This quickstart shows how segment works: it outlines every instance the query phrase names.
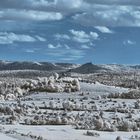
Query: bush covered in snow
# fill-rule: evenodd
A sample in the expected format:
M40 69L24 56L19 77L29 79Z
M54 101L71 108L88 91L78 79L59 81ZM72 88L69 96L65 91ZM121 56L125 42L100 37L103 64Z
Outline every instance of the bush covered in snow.
M140 90L130 90L129 92L125 93L111 93L106 97L111 98L117 98L130 99L140 99Z
M67 77L59 78L59 74L55 73L54 74L48 77L38 77L34 79L14 79L7 79L4 81L0 81L0 100L14 100L18 98L22 97L25 95L27 95L33 92L68 92L75 92L80 90L80 85L79 80L75 78Z

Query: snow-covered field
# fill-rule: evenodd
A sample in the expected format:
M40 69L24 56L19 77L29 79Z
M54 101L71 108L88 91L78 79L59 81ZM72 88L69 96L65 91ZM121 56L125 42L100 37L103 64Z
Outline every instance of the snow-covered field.
M97 82L95 83L84 83L86 82L75 83L71 85L64 87L64 82L62 81L69 82L65 79L59 79L53 86L51 83L51 88L53 88L53 92L45 92L47 91L40 92L36 90L41 88L35 88L32 84L32 92L29 94L21 94L18 88L18 94L20 93L22 96L15 95L14 98L11 95L15 94L16 90L12 90L8 99L4 94L11 91L8 90L4 93L0 102L0 138L3 140L33 140L31 139L40 140L116 140L117 136L119 140L128 140L132 139L136 140L140 139L140 122L140 102L134 99L111 98L108 96L116 95L127 94L130 89L104 85ZM55 92L56 85L64 91ZM66 92L65 88L69 88L71 87L74 92ZM22 82L22 79L18 84L24 86L20 83L25 83L25 78ZM37 87L36 81L32 80L32 81ZM44 87L39 80L38 84ZM73 80L69 78L70 83ZM62 86L60 86L60 82L62 82Z
M10 126L9 125L4 128L7 130L12 130L16 131L16 133L12 135L12 133L9 137L9 134L5 135L1 134L0 136L2 136L7 140L13 140L18 139L27 140L27 138L30 140L28 137L30 135L38 136L42 136L44 139L49 140L115 140L117 136L120 136L125 140L131 139L131 137L136 135L140 136L139 133L140 132L105 132L91 131L100 134L100 136L96 137L90 136L86 136L86 130L76 130L71 126L64 125L60 126L28 126L18 125ZM28 136L26 138L26 136L23 137L18 134L24 134ZM10 136L11 138L11 139L9 138Z
M10 100L0 101L0 107L1 117L0 115L1 129L0 137L4 140L16 140L14 139L23 140L29 140L33 139L44 140L89 140L93 139L98 140L116 140L117 136L121 136L123 140L128 140L134 138L139 139L139 128L136 128L136 130L126 125L123 131L122 132L120 126L122 122L129 121L128 125L131 123L135 123L135 121L139 119L140 114L138 109L136 109L134 105L136 101L135 99L110 99L106 97L110 94L123 93L128 93L129 89L103 85L97 82L95 83L88 83L80 82L80 91L73 92L67 93L68 92L51 93L45 92L33 93L24 97L24 96L18 101L14 100ZM6 106L8 113L3 111ZM119 123L114 121L118 119ZM115 128L118 124L120 125Z

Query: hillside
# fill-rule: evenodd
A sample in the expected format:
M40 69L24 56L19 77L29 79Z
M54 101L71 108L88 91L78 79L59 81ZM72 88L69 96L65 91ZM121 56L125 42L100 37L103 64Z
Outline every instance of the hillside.
M51 63L47 62L25 62L27 61L22 62L14 61L16 62L1 61L0 62L0 70L24 70L28 69L29 70L43 70L48 71L57 70L61 70L63 69L59 66L57 66Z
M74 69L70 69L69 72L81 73L82 74L93 73L106 70L108 69L102 67L98 65L95 65L91 63L87 63L85 64L84 64Z

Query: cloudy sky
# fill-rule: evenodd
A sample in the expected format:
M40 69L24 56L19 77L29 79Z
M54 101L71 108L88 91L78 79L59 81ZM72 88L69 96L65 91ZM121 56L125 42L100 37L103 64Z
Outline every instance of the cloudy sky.
M80 63L91 62L100 64L107 63L136 64L140 63L140 0L0 0L0 60L18 60L22 61L26 60L31 61L40 61Z

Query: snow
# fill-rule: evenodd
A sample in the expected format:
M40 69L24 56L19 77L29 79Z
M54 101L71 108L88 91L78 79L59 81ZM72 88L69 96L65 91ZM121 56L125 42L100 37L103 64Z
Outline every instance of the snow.
M130 91L128 88L122 88L113 86L109 86L98 83L99 82L94 83L90 83L80 82L80 87L81 87L80 91L70 93L62 92L57 93L57 92L53 93L43 92L33 93L21 98L21 102L18 104L16 100L10 101L0 101L1 109L1 114L0 118L1 124L0 135L1 140L32 140L31 136L35 136L37 137L41 136L45 140L116 140L116 136L121 136L123 140L129 140L132 135L139 135L139 131L127 132L122 132L118 130L114 132L105 131L102 129L98 130L94 128L89 130L85 128L81 129L83 127L82 123L92 123L92 119L102 111L104 112L103 116L102 120L103 120L111 124L111 121L113 121L113 116L117 116L124 119L129 115L126 111L125 113L114 111L106 111L113 108L126 109L132 109L135 111L132 115L132 119L138 119L140 114L139 110L136 110L134 107L135 99L128 100L130 99L113 99L98 97L103 95L107 95L111 93L122 93ZM62 124L51 123L54 125L50 125L50 121L47 125L47 121L51 119L54 121L57 116L60 120L67 119L68 123ZM11 112L21 107L21 114L17 112L11 113L9 112L3 113L4 107L6 106L9 111L11 107ZM10 116L12 113L12 117L17 117L16 114L20 116L17 120L12 121L10 124L5 118ZM39 121L36 120L37 124L25 123L25 118L30 120L35 121L35 117L39 118ZM98 133L101 136L86 136L87 131ZM70 107L66 109L63 105L64 103L68 103ZM77 123L80 127L78 129L74 129L76 128L75 124ZM97 107L97 109L91 108L95 106ZM42 121L46 121L45 123L39 123ZM66 78L63 80L72 80ZM82 105L86 105L85 109ZM119 107L119 103L121 106L123 107ZM69 117L72 120L68 120ZM77 116L79 118L76 120Z
M0 139L3 140L17 140L17 139L7 136L4 134L0 133Z
M118 93L127 92L130 90L126 88L117 87L113 86L109 86L101 84L97 82L95 83L97 84L95 84L91 83L93 84L85 83L80 83L81 87L81 91L86 92L91 92L92 94L101 95L111 93Z
M38 62L33 62L33 63L38 65L41 66L42 64Z
M14 130L19 133L22 133L26 135L29 133L33 135L40 136L41 136L45 139L50 140L116 140L117 135L118 136L120 136L124 139L122 140L130 140L130 137L133 135L139 135L139 132L107 132L93 131L100 134L100 136L99 137L87 136L85 135L86 131L87 130L76 130L74 129L70 126L63 125L61 126L54 126L56 125L50 126L28 126L18 125L10 126L12 125L8 125L4 127L6 128L4 129L9 130ZM0 138L2 138L2 140L17 140L12 138L11 138L3 134L0 134Z
M101 67L108 69L115 72L120 72L125 71L126 72L133 71L135 70L127 65L123 65L111 64L103 64L105 65L101 65Z

